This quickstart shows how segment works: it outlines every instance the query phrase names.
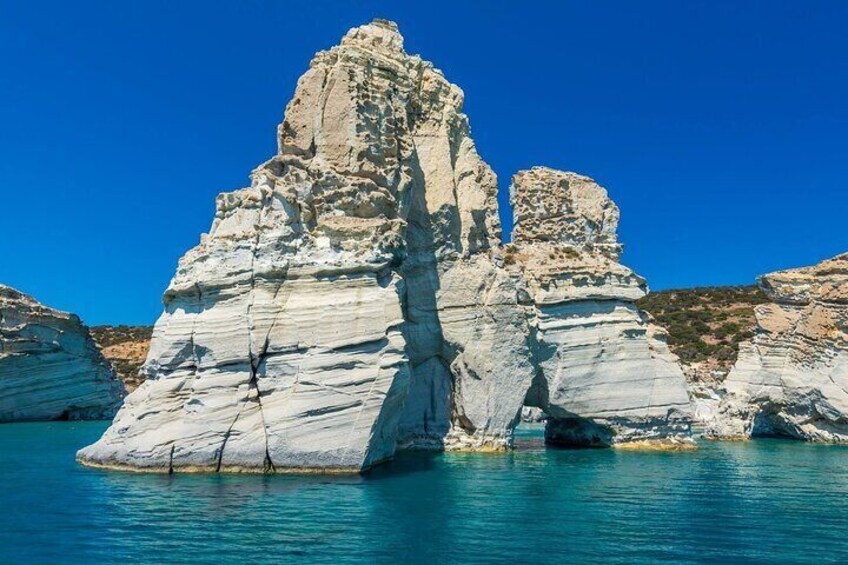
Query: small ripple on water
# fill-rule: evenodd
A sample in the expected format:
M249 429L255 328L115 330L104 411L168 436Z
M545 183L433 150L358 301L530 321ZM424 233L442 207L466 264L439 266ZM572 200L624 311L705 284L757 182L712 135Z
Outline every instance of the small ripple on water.
M780 562L835 562L848 559L845 538L848 509L848 450L776 441L741 444L705 443L699 452L682 454L545 449L538 430L519 437L517 452L497 456L465 454L406 454L362 477L225 476L139 475L82 469L73 462L73 452L102 433L104 423L57 423L0 426L0 506L17 510L0 514L0 562L116 563L159 560L174 563L265 561L420 563L505 561L637 563Z

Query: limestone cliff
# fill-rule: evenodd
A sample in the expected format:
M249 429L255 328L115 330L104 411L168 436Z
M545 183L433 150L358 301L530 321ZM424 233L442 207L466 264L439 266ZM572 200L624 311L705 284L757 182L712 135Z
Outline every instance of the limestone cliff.
M741 345L738 361L725 382L726 392L716 421L708 431L708 435L719 438L747 438L760 435L782 435L810 441L848 442L848 300L848 254L843 254L814 266L777 272L760 277L760 285L771 302L756 307L757 332L752 341Z
M124 395L124 388L98 350L85 327L77 316L46 307L33 298L7 286L0 285L0 422L64 419L106 419L114 415Z
M527 310L535 377L524 404L542 408L549 416L545 435L549 443L573 445L608 445L635 444L689 448L690 405L682 371L665 343L665 333L651 324L639 311L634 303L648 292L645 280L617 262L622 249L616 238L619 211L605 190L588 177L539 167L514 175L511 192L515 221L513 244L507 251L514 253L514 266L507 268L521 272L525 287L522 301Z
M526 395L540 376L540 365L531 317L534 305L581 300L579 308L589 318L599 306L602 318L627 319L612 330L586 334L599 355L642 357L628 369L650 371L631 380L652 388L658 373L648 360L665 354L659 342L649 340L632 302L644 293L642 280L615 262L620 250L614 236L617 209L593 192L575 188L569 202L544 204L558 208L538 230L526 222L521 225L527 240L549 234L572 241L588 258L529 292L526 277L536 266L510 267L500 244L496 177L476 151L462 107L464 94L429 63L405 53L395 23L378 20L350 31L338 46L317 54L301 79L278 130L278 154L252 172L250 187L218 196L216 217L209 234L182 258L164 298L165 310L156 325L144 372L148 379L129 396L112 426L97 443L80 451L78 458L86 464L165 471L359 471L392 456L397 444L406 447L487 450L507 449ZM646 399L593 406L588 416L606 418L621 407L624 421L638 413L639 427L654 427L657 437L681 432L644 419L666 397L649 392ZM562 400L562 416L583 407L592 393L572 403ZM600 391L611 390L609 381L599 377ZM595 326L595 320L562 322Z

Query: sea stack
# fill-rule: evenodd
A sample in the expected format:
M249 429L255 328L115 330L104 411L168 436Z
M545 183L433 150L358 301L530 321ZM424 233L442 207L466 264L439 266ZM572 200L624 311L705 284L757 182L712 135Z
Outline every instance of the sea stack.
M156 325L144 372L148 379L131 395L102 439L77 454L83 464L150 471L359 472L393 456L396 447L493 451L509 449L523 404L542 407L568 426L595 421L602 433L575 434L577 443L687 442L686 397L682 373L632 303L645 292L644 281L617 263L616 208L588 179L577 177L566 196L556 171L534 170L539 182L518 184L518 198L550 220L538 230L532 223L542 219L521 213L514 251L501 245L496 176L477 153L463 109L463 93L428 62L406 54L395 23L377 20L348 32L339 46L317 54L301 79L278 130L278 154L253 171L249 188L220 195L211 232L183 257L164 297L165 310ZM565 265L534 262L536 249L570 254ZM559 240L535 244L536 231ZM625 391L639 390L637 397L624 400ZM617 363L597 368L603 358Z
M784 436L808 441L848 443L848 312L848 252L813 266L771 273L760 278L759 283L771 302L756 307L757 333L751 342L741 344L738 360L725 382L726 391L716 421L707 432L708 436L720 439L745 439L757 436Z
M0 285L0 422L31 421L65 419L111 419L115 414L124 396L124 387L96 346L87 329L77 316L44 306L33 298L7 286Z
M623 247L616 241L619 210L606 191L587 176L537 167L514 175L510 192L514 216L513 243L506 248L507 269L520 271L524 282L521 302L526 305L535 378L525 404L539 407L547 413L546 439L548 443L572 446L607 446L670 449L694 448L690 436L691 410L684 376L675 356L668 350L665 333L637 309L635 302L648 292L646 281L618 262Z

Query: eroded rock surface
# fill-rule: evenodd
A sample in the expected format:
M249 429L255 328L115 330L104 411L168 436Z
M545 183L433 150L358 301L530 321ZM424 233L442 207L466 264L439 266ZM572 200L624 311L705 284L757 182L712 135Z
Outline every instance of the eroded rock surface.
M756 307L758 330L752 341L741 345L739 357L725 384L726 390L716 422L707 432L711 437L737 439L761 435L780 435L811 441L848 442L848 254L843 254L814 266L777 272L760 277L760 285L771 302Z
M218 197L215 223L198 247L186 253L165 295L165 311L156 325L145 372L149 379L129 397L114 424L99 442L79 453L86 463L166 470L361 470L392 455L410 374L437 365L442 345L435 309L436 263L471 255L499 241L494 175L477 154L461 111L463 94L430 64L405 53L395 24L377 21L350 31L339 46L317 55L300 81L279 130L279 154L253 171L251 187Z
M131 394L104 438L77 455L86 464L165 471L359 471L391 456L396 447L483 450L507 450L529 390L549 392L564 416L583 408L613 426L619 440L677 435L680 430L660 422L677 400L666 398L664 365L654 362L667 354L659 340L652 340L632 301L644 294L644 281L616 262L621 247L614 241L618 209L583 176L543 171L536 184L558 183L537 196L517 190L522 261L503 251L497 208L497 178L476 151L462 107L464 94L429 63L405 53L395 23L378 20L350 31L339 46L317 54L300 80L278 131L279 153L253 171L251 187L218 196L216 218L208 235L183 257L164 298L165 310L156 325L144 372L148 380ZM638 399L598 402L599 396L630 389L586 366L594 363L568 348L587 348L595 360L636 356L618 369L645 373L630 375L631 388L649 387ZM582 258L550 271L548 253L567 244ZM564 378L558 359L570 356L577 363ZM591 375L583 393L577 380ZM568 326L594 328L582 334ZM545 365L545 386L537 386Z
M546 433L548 442L571 445L619 445L627 443L673 447L689 447L690 405L682 371L665 343L665 333L641 314L634 303L648 291L644 279L617 262L622 249L615 236L620 213L603 188L586 176L538 167L514 175L511 191L516 226L512 245L507 248L508 270L518 269L524 279L531 346L536 376L526 403L543 409L549 416Z
M77 316L46 307L31 297L7 286L0 285L0 422L64 419L104 419L113 417L124 396L124 388L92 340L87 329Z

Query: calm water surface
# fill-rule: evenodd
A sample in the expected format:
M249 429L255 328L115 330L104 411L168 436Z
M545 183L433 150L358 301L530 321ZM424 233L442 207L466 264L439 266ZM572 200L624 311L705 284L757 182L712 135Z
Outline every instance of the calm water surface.
M84 469L73 461L75 450L99 438L107 423L53 423L0 425L0 562L5 563L244 563L328 562L431 563L523 562L530 563L694 563L717 562L834 563L848 560L848 448L769 440L746 443L704 443L698 453L646 453L605 450L545 450L539 429L521 430L519 451L502 456L461 454L404 455L363 477L144 475Z

